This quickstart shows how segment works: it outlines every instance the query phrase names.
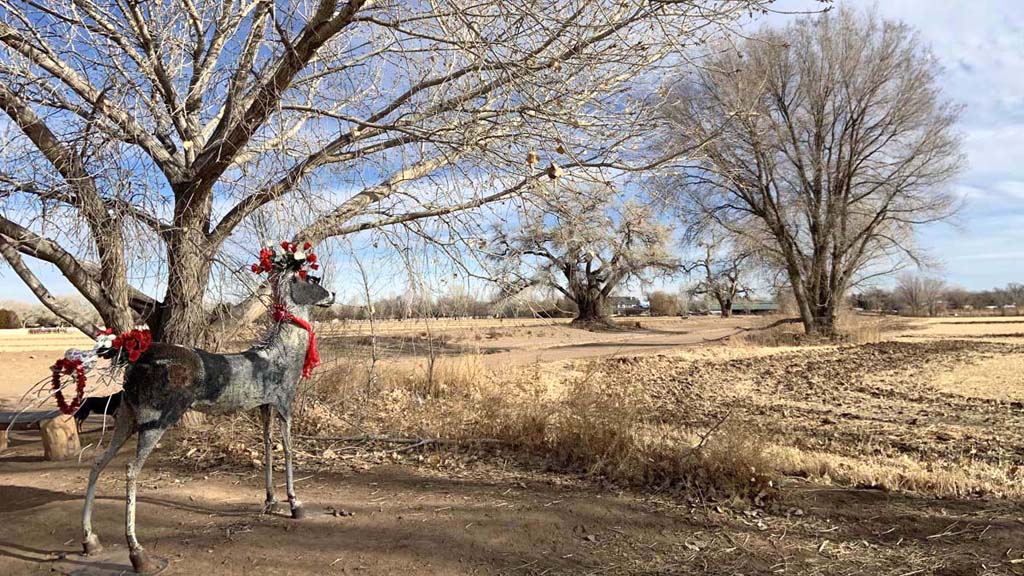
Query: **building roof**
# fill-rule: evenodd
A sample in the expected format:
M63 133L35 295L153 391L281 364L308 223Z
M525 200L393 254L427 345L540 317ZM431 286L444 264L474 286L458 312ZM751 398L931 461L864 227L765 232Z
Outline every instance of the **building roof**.
M753 302L745 301L734 301L731 309L735 312L739 311L744 312L772 312L780 310L778 304L772 301L757 301ZM711 305L711 310L720 310L720 305L716 302Z

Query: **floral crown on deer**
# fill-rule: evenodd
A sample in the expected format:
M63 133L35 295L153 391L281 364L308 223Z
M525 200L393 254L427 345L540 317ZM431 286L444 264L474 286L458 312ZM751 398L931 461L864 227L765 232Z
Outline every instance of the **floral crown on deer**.
M294 272L305 281L310 270L319 270L317 255L311 251L312 244L306 241L301 247L295 243L284 241L276 246L269 245L261 249L259 256L259 262L252 264L251 269L255 274L267 273L271 275L286 271Z

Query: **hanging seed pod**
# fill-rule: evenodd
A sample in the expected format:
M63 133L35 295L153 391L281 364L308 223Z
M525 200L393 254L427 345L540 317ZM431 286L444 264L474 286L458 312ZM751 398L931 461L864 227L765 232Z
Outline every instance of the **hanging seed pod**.
M557 147L556 148L556 152L559 154L566 154L566 149L563 144L559 143Z
M539 154L535 151L532 150L527 153L526 158L526 165L532 168L535 165L540 162L540 158Z
M547 174L550 180L554 180L563 175L563 169L559 166L556 163L552 162L547 169Z

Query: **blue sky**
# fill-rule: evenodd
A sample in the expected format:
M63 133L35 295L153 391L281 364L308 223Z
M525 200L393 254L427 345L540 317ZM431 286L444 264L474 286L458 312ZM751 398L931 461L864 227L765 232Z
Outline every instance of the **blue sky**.
M880 2L865 0L845 0L848 5L875 9L884 17L903 20L918 30L945 68L945 94L966 106L960 127L968 160L967 168L953 187L967 202L957 225L934 225L923 231L921 245L941 267L933 272L969 289L981 289L1024 280L1019 264L1024 260L1024 13L1018 0L891 0ZM0 299L34 300L31 294L9 269L0 269ZM52 268L37 266L38 275L59 295L73 292ZM817 0L778 0L775 10L794 12L821 9ZM758 22L781 23L793 16L774 14Z
M1024 282L1024 192L1024 13L1020 0L891 0L876 2L865 0L846 0L845 5L875 9L883 17L902 20L917 29L945 68L945 90L947 95L965 106L960 126L968 165L953 187L967 202L956 226L934 224L922 232L920 244L940 266L935 272L953 283L972 289L982 289L1014 282ZM780 0L774 7L782 11L815 10L821 5L813 0ZM786 20L787 16L773 15L768 19L773 23Z

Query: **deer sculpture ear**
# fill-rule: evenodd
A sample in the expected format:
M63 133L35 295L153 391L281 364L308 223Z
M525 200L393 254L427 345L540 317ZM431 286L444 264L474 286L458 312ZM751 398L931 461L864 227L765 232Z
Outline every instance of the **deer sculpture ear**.
M301 279L297 276L293 276L291 283L291 299L296 305L303 306L317 305L326 302L332 298L331 293L317 283Z

